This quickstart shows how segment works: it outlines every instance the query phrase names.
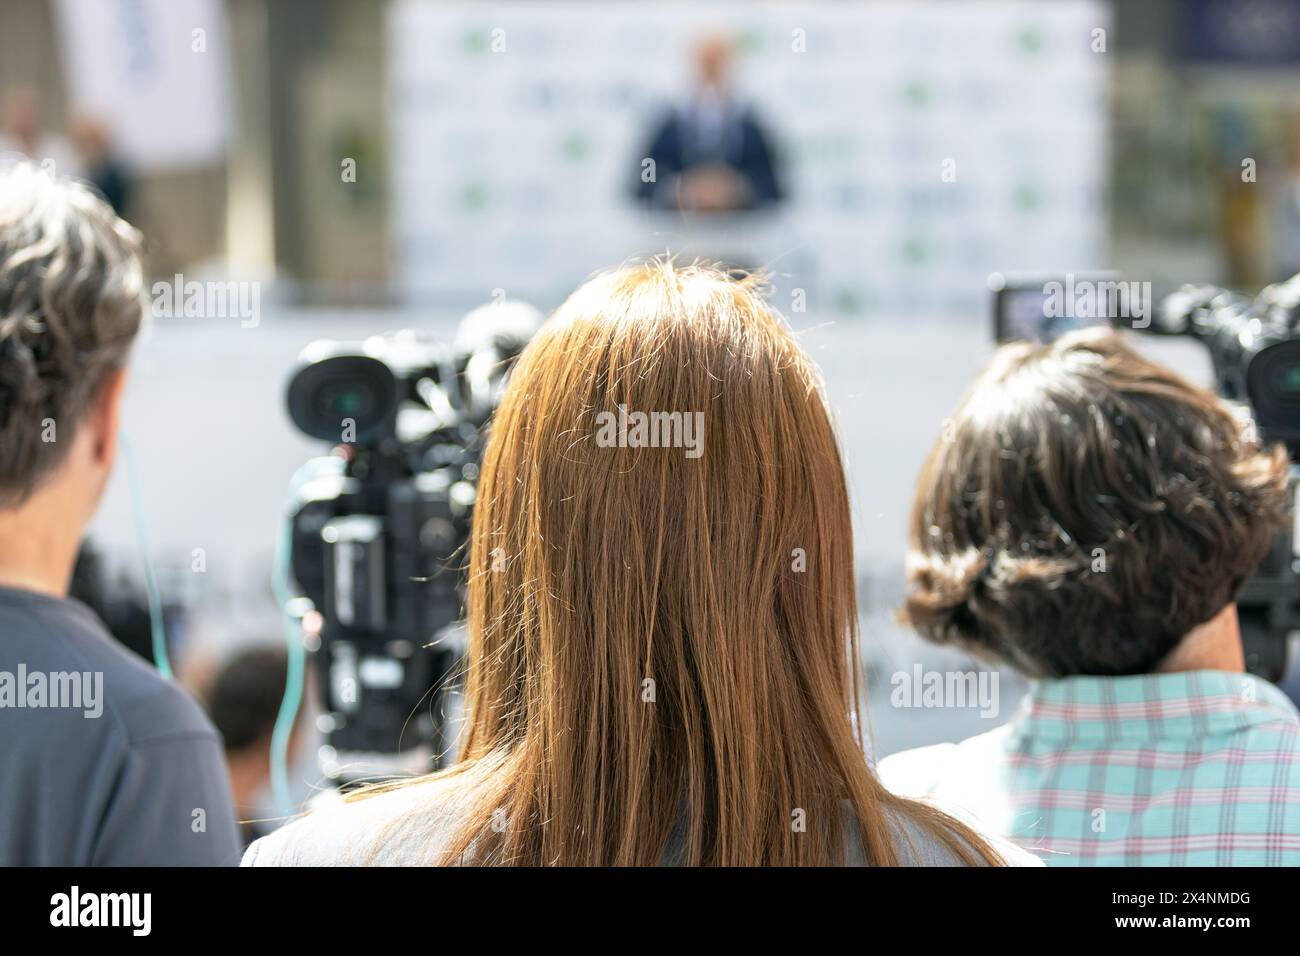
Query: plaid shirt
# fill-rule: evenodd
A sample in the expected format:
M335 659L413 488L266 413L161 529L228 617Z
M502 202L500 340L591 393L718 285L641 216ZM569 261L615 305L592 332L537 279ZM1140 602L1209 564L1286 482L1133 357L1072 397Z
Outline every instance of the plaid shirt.
M961 808L1054 866L1167 866L1300 865L1300 718L1294 705L1273 685L1248 675L1213 670L1128 677L1080 677L1036 683L1016 716L1000 729L958 743L922 748L885 758L879 771L889 789Z

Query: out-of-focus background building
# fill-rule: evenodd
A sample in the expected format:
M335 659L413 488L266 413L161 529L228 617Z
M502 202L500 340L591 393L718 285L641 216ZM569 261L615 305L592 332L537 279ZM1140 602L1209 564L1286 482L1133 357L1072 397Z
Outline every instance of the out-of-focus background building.
M414 326L450 334L465 310L505 294L550 309L591 272L649 253L707 255L772 271L775 300L824 369L849 460L877 745L883 751L966 734L1010 716L1016 685L1006 676L998 715L891 709L888 676L918 660L946 660L890 623L901 588L906 515L914 474L941 424L992 349L987 278L993 272L1077 273L1106 267L1160 286L1200 280L1254 289L1300 269L1300 0L983 0L979 2L447 2L407 0L0 0L0 152L20 152L96 183L146 235L156 317L138 349L128 408L153 552L186 644L199 650L273 638L280 627L267 581L287 483L297 464L320 448L293 430L282 408L286 373L306 342ZM745 154L736 209L706 214L647 193L646 160L672 175L682 154L724 156ZM129 491L119 475L93 534L111 565L130 576L137 565ZM1190 342L1153 345L1155 355L1208 383L1208 362ZM701 85L701 42L724 40L726 98ZM223 307L182 305L191 282L232 290Z

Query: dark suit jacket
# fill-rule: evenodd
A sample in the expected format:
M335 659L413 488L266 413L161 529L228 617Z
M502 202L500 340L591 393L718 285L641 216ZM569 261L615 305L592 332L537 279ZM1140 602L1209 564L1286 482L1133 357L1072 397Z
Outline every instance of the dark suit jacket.
M658 127L649 147L643 155L654 161L656 179L652 182L638 181L636 196L645 203L672 207L675 203L665 190L672 190L679 174L697 165L723 164L731 167L749 183L751 198L749 209L780 201L782 195L768 138L752 108L738 107L724 120L721 137L706 148L699 143L693 118L687 111L673 109Z

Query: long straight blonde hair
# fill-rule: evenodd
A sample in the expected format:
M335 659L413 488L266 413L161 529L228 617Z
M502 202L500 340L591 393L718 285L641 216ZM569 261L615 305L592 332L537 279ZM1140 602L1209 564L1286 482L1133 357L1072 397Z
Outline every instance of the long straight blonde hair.
M580 287L548 321L521 357L491 427L479 485L470 558L466 721L459 763L436 776L451 786L458 811L441 862L529 865L784 865L842 863L857 840L865 863L894 864L908 829L947 845L963 862L998 862L976 835L930 807L901 800L884 790L868 767L852 716L862 709L850 512L843 467L818 373L781 320L765 305L756 279L735 280L718 269L655 261L600 276ZM702 412L702 445L695 449L598 440L601 412L617 414Z

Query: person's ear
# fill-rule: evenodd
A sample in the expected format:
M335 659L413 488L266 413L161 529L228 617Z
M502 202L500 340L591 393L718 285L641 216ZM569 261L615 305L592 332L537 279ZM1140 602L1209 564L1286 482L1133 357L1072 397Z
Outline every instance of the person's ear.
M92 402L91 414L87 419L92 431L92 452L95 462L107 469L111 467L116 457L118 446L122 399L127 379L127 372L125 368L110 370L104 377Z

